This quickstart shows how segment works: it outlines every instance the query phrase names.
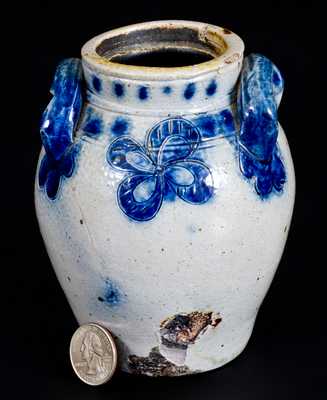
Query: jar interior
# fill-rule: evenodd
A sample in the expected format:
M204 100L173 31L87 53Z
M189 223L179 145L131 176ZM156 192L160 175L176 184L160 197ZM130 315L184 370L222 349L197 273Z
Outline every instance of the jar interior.
M197 29L186 27L175 27L168 26L164 27L156 27L148 29L143 29L131 31L125 34L121 34L105 39L97 46L96 50L97 54L112 62L121 64L148 67L180 67L194 65L209 61L221 55L226 50L226 44L220 36L216 35L213 40L212 36L204 34Z

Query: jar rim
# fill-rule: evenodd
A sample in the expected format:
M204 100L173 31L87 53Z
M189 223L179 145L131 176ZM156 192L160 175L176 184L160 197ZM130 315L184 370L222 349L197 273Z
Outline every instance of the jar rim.
M206 73L218 70L220 74L235 68L243 58L244 44L240 37L228 29L201 22L178 20L161 20L130 25L105 32L93 38L83 45L81 53L83 63L93 70L103 74L126 78L145 80L172 80L193 78ZM194 65L176 66L171 67L130 65L110 60L122 52L133 52L133 45L137 52L144 46L143 39L149 42L147 50L169 47L174 48L183 47L191 50L195 48L210 55L211 59Z

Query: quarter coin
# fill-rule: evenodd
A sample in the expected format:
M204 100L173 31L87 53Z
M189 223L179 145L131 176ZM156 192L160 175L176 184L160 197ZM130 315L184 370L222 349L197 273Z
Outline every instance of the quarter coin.
M89 323L79 327L73 335L70 344L70 358L72 366L77 376L85 383L94 386L104 384L112 377L117 365L117 349L113 338L108 330L97 324L93 323Z

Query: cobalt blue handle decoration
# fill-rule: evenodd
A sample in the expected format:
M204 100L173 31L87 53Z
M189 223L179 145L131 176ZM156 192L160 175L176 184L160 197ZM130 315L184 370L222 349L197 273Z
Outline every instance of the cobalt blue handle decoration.
M52 156L55 160L59 160L68 148L73 142L73 133L76 125L79 119L82 103L82 91L81 87L82 79L82 69L80 59L70 58L64 60L58 65L50 92L53 97L43 114L40 127L41 137L46 152Z
M239 145L239 158L241 171L245 177L250 178L255 177L255 187L258 194L262 197L266 197L274 190L281 191L286 179L285 169L280 157L277 146L278 126L277 110L281 97L283 89L283 80L279 71L275 65L267 58L258 54L252 54L245 58L241 74L238 95L238 109L240 124L240 131L238 139Z
M71 177L75 169L76 161L80 148L79 143L74 143L73 137L74 131L79 120L83 102L82 95L82 69L80 59L70 58L62 61L57 67L53 83L50 91L53 96L42 116L40 130L42 142L46 153L41 161L39 169L38 180L40 188L45 190L49 199L55 200L57 196L63 178L67 178Z

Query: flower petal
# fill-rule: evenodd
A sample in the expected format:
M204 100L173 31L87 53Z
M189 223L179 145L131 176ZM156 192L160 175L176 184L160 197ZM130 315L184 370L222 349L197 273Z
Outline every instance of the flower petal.
M152 162L146 154L142 146L134 140L127 136L121 136L113 141L110 145L107 152L107 160L110 165L117 170L122 171L136 172L143 171L146 169L151 170Z
M192 154L193 150L193 146L188 143L186 139L179 135L167 137L160 147L157 159L158 164L163 166L169 164L167 163L173 162L178 160L182 160L188 157Z
M193 184L194 182L194 177L192 173L186 168L182 166L176 165L171 165L166 168L165 175L165 177L174 184L178 186L189 186Z
M161 206L163 198L163 182L161 177L157 175L136 175L132 176L127 176L121 183L118 188L117 196L119 205L122 211L129 217L138 221L148 221L155 217ZM147 193L142 193L142 189L146 189ZM140 189L137 187L141 185Z
M133 195L136 202L141 203L146 201L150 199L150 198L153 194L156 188L156 185L157 177L153 175L151 175L136 186L133 192Z
M147 156L145 153L138 151L130 151L126 153L126 159L127 163L128 163L137 170L139 171L152 172L154 171L154 166L152 162Z
M60 174L57 170L51 170L48 175L46 183L46 192L48 196L51 200L54 200L56 198L60 184L61 179Z
M146 145L147 151L156 165L158 162L158 156L159 150L163 143L168 137L173 136L177 136L181 137L190 145L192 150L191 153L194 152L199 143L200 139L200 134L198 128L194 124L187 120L183 118L179 117L180 118L170 118L160 122L151 129L147 137L146 141ZM178 155L175 160L180 158Z
M213 194L213 190L214 184L212 175L208 167L203 163L199 161L195 160L189 160L176 163L177 166L187 169L189 173L193 175L193 184L186 186L182 186L170 181L171 185L175 191L178 196L185 201L192 204L202 204L208 201Z

